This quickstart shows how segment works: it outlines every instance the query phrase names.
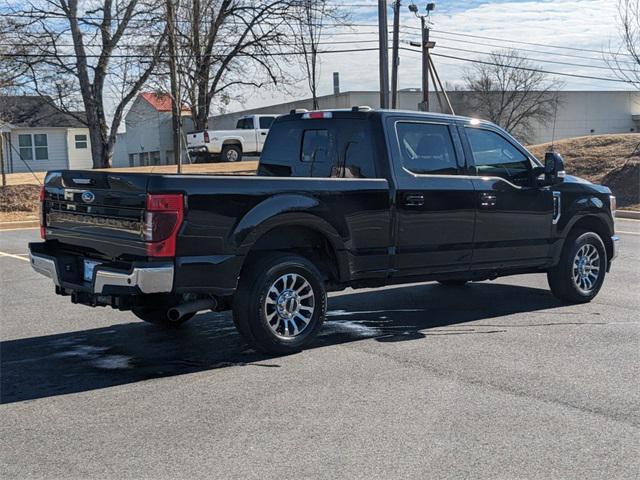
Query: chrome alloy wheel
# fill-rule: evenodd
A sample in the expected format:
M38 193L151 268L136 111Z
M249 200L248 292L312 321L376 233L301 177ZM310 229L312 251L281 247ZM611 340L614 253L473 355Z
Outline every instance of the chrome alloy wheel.
M315 296L312 286L302 275L290 273L281 276L272 284L265 298L263 308L265 317L269 327L277 336L289 338L299 335L307 328L313 316L315 308Z
M600 274L600 256L596 247L591 244L584 244L578 251L575 256L573 264L573 279L578 290L585 294L589 294L595 287Z

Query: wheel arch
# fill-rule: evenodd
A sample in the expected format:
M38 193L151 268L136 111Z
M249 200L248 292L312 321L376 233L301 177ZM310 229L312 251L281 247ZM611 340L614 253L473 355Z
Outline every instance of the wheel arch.
M554 264L558 261L561 253L564 248L567 239L570 238L571 234L577 230L591 231L598 234L604 244L607 256L609 266L613 255L614 248L612 239L613 231L606 219L602 218L602 216L597 214L587 214L575 218L570 224L565 227L565 234L563 237L562 243L555 253L554 258Z

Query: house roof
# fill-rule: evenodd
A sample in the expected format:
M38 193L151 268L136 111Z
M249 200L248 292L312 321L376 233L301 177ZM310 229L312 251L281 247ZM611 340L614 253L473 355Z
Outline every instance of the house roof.
M147 92L143 92L139 95L146 100L156 111L161 112L172 112L172 101L171 97L167 94L163 93ZM189 111L188 107L183 106L181 111Z
M87 125L85 112L72 112L72 114L63 112L56 108L51 97L35 96L0 96L0 121L14 127L33 128L61 127L64 128L80 128L88 126Z

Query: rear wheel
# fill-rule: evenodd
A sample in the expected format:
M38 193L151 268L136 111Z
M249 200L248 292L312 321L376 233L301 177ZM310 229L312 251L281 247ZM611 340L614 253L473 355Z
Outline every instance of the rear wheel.
M137 307L132 310L133 314L146 322L165 327L176 327L181 325L192 318L195 314L193 313L185 315L177 320L170 320L167 315L167 309L147 307Z
M284 254L272 254L258 261L243 272L234 298L233 317L238 330L251 346L264 353L281 355L298 352L311 342L321 328L326 311L326 292L322 275L311 262L300 256Z
M237 145L225 145L222 150L221 154L222 160L228 162L236 162L242 160L242 149Z
M548 271L548 280L551 291L559 299L572 303L583 303L590 302L598 293L603 283L606 274L607 258L606 249L600 236L594 232L580 230L570 234L564 245L560 260L557 265Z

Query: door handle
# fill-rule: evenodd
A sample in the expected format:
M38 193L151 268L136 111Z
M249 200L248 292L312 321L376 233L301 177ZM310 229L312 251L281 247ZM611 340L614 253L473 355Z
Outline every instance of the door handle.
M265 132L261 132L261 135L265 136L267 133Z
M480 198L480 206L483 207L487 208L496 206L497 201L497 197L495 194L485 193L481 193Z
M416 207L423 206L424 204L425 199L423 194L408 194L404 196L404 205L410 207Z

